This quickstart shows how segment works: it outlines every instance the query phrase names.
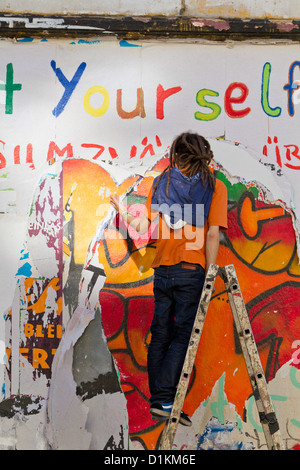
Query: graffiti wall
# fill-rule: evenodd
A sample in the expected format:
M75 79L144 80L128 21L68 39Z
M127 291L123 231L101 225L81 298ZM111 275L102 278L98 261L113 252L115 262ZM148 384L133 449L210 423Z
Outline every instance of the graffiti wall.
M210 140L215 157L212 166L228 190L228 230L222 233L217 263L221 266L234 264L240 284L286 448L297 449L300 445L300 401L299 241L300 195L297 181L299 169L299 49L298 45L246 44L215 45L198 42L133 42L109 40L34 40L21 41L1 40L0 93L1 132L0 137L1 296L1 372L2 392L0 405L1 449L95 449L118 450L157 449L163 427L150 417L146 361L154 306L152 261L155 252L151 226L148 233L139 236L120 219L109 204L110 194L126 197L130 210L137 216L142 215L153 180L166 167L168 146L177 134L189 129L204 135ZM218 277L202 336L185 404L185 411L192 415L192 428L179 427L174 443L174 449L265 449L266 445L223 281Z

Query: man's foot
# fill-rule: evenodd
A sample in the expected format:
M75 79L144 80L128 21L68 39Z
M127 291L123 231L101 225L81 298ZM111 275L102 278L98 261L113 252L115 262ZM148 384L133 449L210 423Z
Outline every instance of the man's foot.
M179 422L183 425L188 426L192 426L192 422L189 416L190 415L188 415L182 411L181 412Z
M151 413L153 417L165 420L169 418L172 409L173 403L166 404L154 403L156 404L152 404L150 408L150 413Z
M152 405L151 404L150 410L151 416L152 414L152 419L157 420L163 420L163 421L167 420L170 416L172 409L173 403L164 404L156 403ZM190 417L185 413L181 411L179 422L183 425L187 426L191 426L192 424Z

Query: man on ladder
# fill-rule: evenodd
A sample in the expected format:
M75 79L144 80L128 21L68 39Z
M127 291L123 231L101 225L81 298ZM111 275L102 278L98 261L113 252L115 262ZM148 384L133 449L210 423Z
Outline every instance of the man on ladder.
M219 230L227 230L227 191L225 186L220 180L216 180L209 166L213 156L209 143L204 137L191 133L183 133L172 142L169 154L169 165L163 173L155 179L146 204L146 214L137 220L117 197L111 197L111 204L132 227L140 233L146 233L152 220L158 220L158 236L156 242L156 253L152 266L154 270L154 289L155 309L151 329L151 341L148 352L148 371L150 396L150 412L154 420L165 420L170 417L176 391L185 357L208 267L216 262L219 245ZM191 418L181 410L179 420L181 424L191 426Z
M207 140L196 134L185 133L175 139L170 149L169 166L154 182L146 204L147 212L140 218L135 218L117 197L111 197L111 204L131 226L140 233L146 233L152 220L158 219L159 233L156 244L156 255L152 266L155 270L154 281L155 310L151 328L152 337L148 353L148 369L151 407L150 412L154 420L167 420L159 446L161 450L171 450L178 422L190 426L192 421L182 410L189 382L216 276L220 275L224 281L259 415L265 436L268 449L283 450L283 445L275 412L267 389L267 385L234 267L228 266L221 268L215 264L219 247L219 230L227 229L227 193L225 185L220 181L215 179L209 167L213 155Z

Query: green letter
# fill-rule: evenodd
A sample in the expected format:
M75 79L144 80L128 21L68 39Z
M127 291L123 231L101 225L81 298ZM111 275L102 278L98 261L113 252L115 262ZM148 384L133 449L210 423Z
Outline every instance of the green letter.
M267 62L264 66L262 76L262 80L261 101L262 107L265 113L270 116L275 117L279 116L281 113L281 108L279 107L271 108L269 105L269 84L271 69L271 64Z
M213 111L212 112L207 114L206 113L202 113L198 111L194 113L195 119L199 120L210 121L215 119L219 116L221 112L221 108L218 104L206 101L204 97L207 95L212 96L219 96L219 93L212 90L206 89L201 89L203 90L199 90L196 96L196 101L200 106L209 108Z
M6 92L6 104L5 113L8 114L12 114L13 112L13 93L14 91L21 90L22 86L21 84L14 84L13 81L13 68L12 63L7 64L6 80L6 84L0 84L0 90L5 90Z

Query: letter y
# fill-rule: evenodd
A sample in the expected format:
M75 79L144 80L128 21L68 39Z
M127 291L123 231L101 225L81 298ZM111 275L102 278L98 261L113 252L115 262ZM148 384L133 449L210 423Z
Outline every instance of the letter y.
M82 62L79 66L73 77L70 81L66 78L61 69L56 67L56 63L53 59L51 62L51 66L55 74L65 90L62 97L57 105L52 112L55 117L58 117L63 111L78 83L86 67L86 63Z

